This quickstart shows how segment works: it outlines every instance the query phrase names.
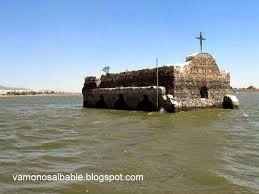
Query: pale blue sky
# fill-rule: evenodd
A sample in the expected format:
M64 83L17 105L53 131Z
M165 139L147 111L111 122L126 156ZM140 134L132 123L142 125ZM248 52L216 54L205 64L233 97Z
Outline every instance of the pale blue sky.
M220 67L231 72L232 82L233 87L242 87L253 84L259 87L259 0L240 1L232 0L220 0L214 1L196 0L166 1L160 0L154 1L150 0L106 1L96 0L92 1L82 0L67 1L63 0L0 0L0 85L23 87L38 89L44 88L71 91L80 91L83 84L83 80L86 75L93 75L106 64L111 65L111 72L144 67L151 67L155 62L157 56L161 64L171 64L183 62L186 55L199 51L198 41L194 38L201 30L207 39L204 46L206 51L216 56Z

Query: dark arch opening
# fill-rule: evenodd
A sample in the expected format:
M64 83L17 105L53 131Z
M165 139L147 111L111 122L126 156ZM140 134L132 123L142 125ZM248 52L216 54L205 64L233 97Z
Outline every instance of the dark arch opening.
M233 109L234 107L232 100L227 96L224 96L223 101L223 103L222 104L224 109Z
M124 97L121 93L120 95L119 93L117 101L115 102L114 107L116 109L126 110L130 108L128 106L124 99Z
M88 102L86 101L88 100L84 100L83 103L83 107L87 107Z
M150 112L154 110L154 106L153 104L149 99L147 95L143 95L143 100L138 104L137 109L140 110L146 111Z
M202 86L200 89L200 94L201 98L208 98L208 88L206 86Z
M100 95L100 97L96 104L96 108L107 108L107 106L105 102L104 97L103 95Z

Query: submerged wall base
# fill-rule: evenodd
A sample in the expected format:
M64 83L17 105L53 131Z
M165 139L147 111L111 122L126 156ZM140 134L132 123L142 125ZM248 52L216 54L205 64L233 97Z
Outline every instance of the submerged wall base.
M183 111L202 108L211 108L215 107L222 108L220 107L229 108L235 108L239 106L238 100L235 96L231 95L220 95L215 98L183 98L175 97L169 94L166 94L166 89L163 87L149 86L151 87L135 87L101 88L93 89L85 92L83 95L84 99L83 107L96 108L113 109L130 110L153 111L159 111L162 109L168 112L174 112Z

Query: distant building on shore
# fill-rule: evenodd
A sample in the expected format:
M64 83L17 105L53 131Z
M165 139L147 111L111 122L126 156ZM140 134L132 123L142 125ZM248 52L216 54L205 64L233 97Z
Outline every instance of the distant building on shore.
M31 90L23 89L4 89L0 90L0 95L7 95L13 93L18 93L16 94L21 93L26 93L31 92Z
M63 92L57 92L53 90L41 90L37 91L29 89L17 89L13 88L15 89L0 89L0 95L7 95L5 96L12 95L39 95L43 94L44 95L49 95L54 94L61 93Z
M239 91L252 92L259 92L259 88L257 88L253 86L250 86L246 88L234 88L235 91Z

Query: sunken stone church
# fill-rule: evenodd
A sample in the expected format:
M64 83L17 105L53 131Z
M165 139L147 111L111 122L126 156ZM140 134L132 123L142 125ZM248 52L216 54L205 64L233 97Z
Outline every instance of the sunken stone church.
M86 77L82 91L83 95L83 106L93 108L105 108L131 110L154 111L161 111L174 112L182 110L187 110L199 108L213 107L234 108L239 106L239 102L236 96L233 95L233 91L230 85L230 74L220 70L215 58L208 53L202 52L202 43L205 39L201 32L198 38L200 42L200 53L194 54L186 57L185 62L183 66L168 65L151 69L144 69L136 71L129 71L118 73L109 73L106 66L106 74L99 78L95 77Z
M233 92L230 85L230 74L220 70L214 57L208 53L201 52L187 57L183 66L167 66L151 69L144 69L136 71L130 71L113 74L112 72L102 76L98 79L95 77L86 77L84 86L82 91L84 98L84 107L120 109L133 110L154 111L165 110L169 112L173 112L198 108L213 107L233 108L238 105L238 101L236 97L232 95Z

